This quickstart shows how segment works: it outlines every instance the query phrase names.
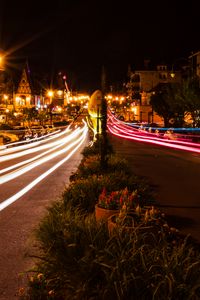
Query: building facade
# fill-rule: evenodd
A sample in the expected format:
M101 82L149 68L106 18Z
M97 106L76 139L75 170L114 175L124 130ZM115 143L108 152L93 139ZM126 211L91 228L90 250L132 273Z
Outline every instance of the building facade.
M143 70L129 70L129 80L126 86L128 94L129 101L131 102L130 109L133 115L132 118L135 121L153 123L157 123L161 125L163 124L163 120L155 112L154 113L150 104L150 99L153 92L156 87L163 84L172 83L176 83L181 82L182 78L181 71L176 71L169 69L167 65L161 64L162 65L157 65L156 69L152 70L147 69Z
M34 105L34 100L33 102L34 97L33 94L30 80L27 68L25 67L22 72L21 78L15 94L15 96L13 100L14 103L13 103L15 110L19 110L25 107L30 108Z

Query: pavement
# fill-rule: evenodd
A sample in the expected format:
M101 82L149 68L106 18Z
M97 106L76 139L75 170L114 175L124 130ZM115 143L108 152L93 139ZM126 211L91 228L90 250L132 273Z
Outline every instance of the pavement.
M12 300L19 299L18 295L19 291L27 286L27 279L35 265L36 260L34 256L38 254L38 246L35 237L35 230L47 212L48 207L57 200L61 199L62 193L68 184L70 175L77 170L82 158L81 152L88 143L86 140L83 146L65 163L62 165L25 195L11 205L2 210L0 214L0 300ZM1 188L0 194L2 198L4 193L13 187L9 184L7 188L5 187ZM29 177L28 172L26 177Z

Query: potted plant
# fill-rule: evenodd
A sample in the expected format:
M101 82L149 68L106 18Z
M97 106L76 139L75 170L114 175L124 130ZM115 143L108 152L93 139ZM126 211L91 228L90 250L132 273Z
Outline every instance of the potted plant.
M104 187L100 195L99 195L97 204L95 206L95 216L97 221L103 220L101 219L107 220L110 216L119 212L123 205L125 204L128 209L131 210L136 206L137 190L132 192L129 192L127 188L124 189L119 191L112 191L111 193L107 193L105 187Z

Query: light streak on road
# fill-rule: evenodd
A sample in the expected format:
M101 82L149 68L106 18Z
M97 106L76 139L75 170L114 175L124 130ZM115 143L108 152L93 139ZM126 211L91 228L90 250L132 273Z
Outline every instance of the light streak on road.
M154 134L147 132L142 131L142 132L137 129L133 129L122 122L118 120L111 114L109 114L108 121L108 128L111 133L119 137L134 140L136 141L149 143L176 149L181 150L198 153L200 153L200 144L178 140L163 140L163 138L155 137L155 134Z
M39 158L48 154L49 153L54 151L58 148L64 145L67 142L63 142L52 148L34 157L27 160L22 161L16 164L10 166L1 170L0 169L0 174L2 174L17 168L26 164L30 163L35 160L39 159ZM1 180L0 182L1 184Z
M43 139L40 141L38 141L38 137L36 142L31 142L35 139L29 141L29 143L25 145L17 146L10 148L4 148L4 149L0 151L0 156L7 155L7 154L31 148L34 146L34 147L43 143L45 143L51 140L59 137L65 134L65 133L70 131L70 129L68 127L67 129L63 131L53 135L48 136L50 137L44 139L44 136Z
M49 133L39 137L34 138L21 141L14 142L5 144L6 145L1 145L0 148L0 150L9 148L10 147L17 146L21 144L26 144L31 142L29 141L33 142L31 141L41 140L48 137L58 133L59 131L60 133L60 130L56 130L56 131Z
M50 174L53 172L63 164L78 150L85 140L87 135L87 127L85 126L81 137L77 140L72 143L73 147L75 146L75 148L64 158L57 163L47 171L42 174L35 179L30 183L14 195L3 201L0 205L0 211L1 211L16 201L24 195L40 182Z
M146 124L139 125L136 123L124 122L126 125L137 128L138 129L142 128L141 127L148 130L150 127L153 130L155 130L159 129L161 131L173 130L173 132L182 132L180 131L187 132L199 132L200 130L200 128L190 128L192 127L187 128L183 127L179 128L173 127L155 127L151 126L151 127L144 125Z
M65 137L61 140L56 141L52 143L47 144L33 148L29 149L12 154L5 155L0 158L0 162L2 162L10 160L24 156L30 154L47 149L55 146L61 143L65 143L63 142L68 141L71 139L71 136L67 136L69 137ZM34 143L33 145L32 143L32 147L38 145L38 143ZM29 146L29 148L31 147L31 143ZM49 140L50 139L46 140L49 141ZM17 148L16 150L18 150ZM23 150L22 148L21 150ZM63 133L62 134L63 136Z
M75 145L72 143L71 142L68 146L61 150L57 151L34 162L24 167L9 174L7 174L1 177L0 182L0 184L3 184L17 177L22 175L36 167L58 156L68 151ZM75 138L82 132L85 130L84 127L82 130L78 129L70 135L67 141L59 146L59 147L70 141ZM76 141L77 143L81 138L81 137Z

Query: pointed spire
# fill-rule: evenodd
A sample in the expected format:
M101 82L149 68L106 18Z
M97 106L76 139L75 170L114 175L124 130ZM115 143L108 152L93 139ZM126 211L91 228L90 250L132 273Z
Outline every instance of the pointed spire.
M28 58L26 58L25 67L28 73L29 75L30 73L30 69L29 65Z

